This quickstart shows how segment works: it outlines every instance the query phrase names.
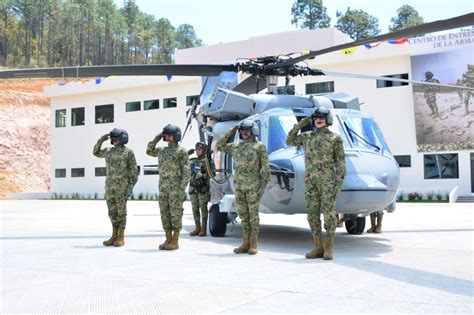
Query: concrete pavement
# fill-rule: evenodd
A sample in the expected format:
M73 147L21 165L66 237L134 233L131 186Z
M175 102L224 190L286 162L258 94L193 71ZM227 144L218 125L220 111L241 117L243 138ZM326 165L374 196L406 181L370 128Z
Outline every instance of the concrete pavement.
M0 240L1 268L1 313L315 313L319 312L372 313L473 313L473 235L474 204L399 204L396 213L384 215L383 234L348 235L343 227L337 230L333 261L307 260L303 254L311 249L311 236L304 215L261 215L260 251L256 256L232 254L232 249L241 243L241 225L229 225L226 238L189 237L188 232L194 228L190 205L186 202L180 250L174 251L159 251L157 247L164 237L156 201L133 201L128 203L128 220L124 248L102 247L102 241L108 238L111 231L105 201L1 201L1 236Z

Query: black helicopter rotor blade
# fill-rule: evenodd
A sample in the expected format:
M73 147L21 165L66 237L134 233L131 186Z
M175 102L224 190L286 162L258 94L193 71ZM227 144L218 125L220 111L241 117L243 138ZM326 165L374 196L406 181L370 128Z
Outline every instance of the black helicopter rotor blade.
M351 78L376 80L385 81L405 83L410 83L416 85L433 86L442 87L446 87L463 90L474 91L474 87L470 87L454 85L445 84L429 82L413 80L397 78L372 75L363 74L355 73L351 73L328 71L322 70L325 76L340 77Z
M130 76L147 75L152 76L163 75L186 76L217 76L223 71L238 71L237 65L231 64L221 65L217 64L145 64L141 65L115 65L75 67L47 68L9 70L0 70L0 79L29 78L60 78L69 77L73 78L80 77L92 77L121 76Z
M233 90L234 91L242 93L247 94L247 95L257 93L266 88L266 78L264 77L262 78L255 74L252 74L247 78L240 82Z
M468 26L474 25L474 13L471 13L444 20L440 20L416 26L385 34L365 39L338 45L315 51L311 51L308 53L292 59L290 59L268 66L268 69L283 67L292 65L299 62L324 54L340 50L375 42L397 39L407 37L412 37L429 33Z

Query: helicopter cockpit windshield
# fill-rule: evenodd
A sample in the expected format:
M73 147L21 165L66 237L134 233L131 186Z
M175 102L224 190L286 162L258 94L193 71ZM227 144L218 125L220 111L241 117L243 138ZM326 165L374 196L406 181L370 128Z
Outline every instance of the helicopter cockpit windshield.
M340 116L341 120L354 147L364 148L376 151L382 153L386 152L390 153L388 146L379 128L376 124L372 119L366 117L344 116Z

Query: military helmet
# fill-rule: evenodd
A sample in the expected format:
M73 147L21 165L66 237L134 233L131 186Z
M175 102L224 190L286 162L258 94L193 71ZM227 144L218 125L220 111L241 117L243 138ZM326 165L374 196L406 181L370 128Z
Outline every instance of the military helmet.
M118 128L114 128L109 134L112 143L113 138L114 139L119 139L122 145L123 144L127 144L129 139L129 137L127 131L123 129Z
M203 148L205 151L207 148L207 144L203 142L197 142L195 145L195 149L197 150L199 148Z
M311 115L312 120L313 119L316 117L325 117L326 119L327 126L331 126L333 123L333 118L331 112L328 108L320 106L315 109Z
M426 71L425 73L425 77L428 79L430 79L434 76L432 72L430 71Z
M239 132L246 130L250 130L254 136L258 136L259 134L259 129L256 122L252 119L244 119L239 125L239 129L238 127Z
M162 133L163 135L168 134L172 134L174 137L174 141L177 142L181 140L181 130L177 125L171 124L167 124L163 129Z

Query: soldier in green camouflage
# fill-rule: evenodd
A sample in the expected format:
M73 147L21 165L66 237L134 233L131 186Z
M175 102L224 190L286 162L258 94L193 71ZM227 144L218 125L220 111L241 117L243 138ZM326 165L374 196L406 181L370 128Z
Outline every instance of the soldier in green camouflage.
M128 134L124 129L114 128L110 133L102 136L97 142L93 149L93 153L96 157L105 158L106 166L105 196L108 209L108 214L112 224L113 230L112 236L107 240L103 242L103 246L112 246L119 247L124 245L124 232L126 225L126 217L127 213L126 204L128 197L132 195L133 188L138 179L138 171L135 156L133 151L125 146L128 142ZM110 137L113 147L101 148L102 144Z
M474 65L468 64L467 67L467 72L463 74L462 78L460 81L460 85L468 87L474 88ZM469 105L470 99L473 92L469 90L468 90L466 91L465 92L464 102L465 108L465 115L469 115L470 114Z
M195 150L197 157L190 159L191 179L190 177L189 193L195 224L195 229L190 234L190 236L194 236L198 235L201 237L207 236L207 228L208 210L207 205L210 199L210 181L205 162L206 164L205 156L207 148L206 144L202 142L197 142L195 146ZM201 212L202 214L202 224L201 221Z
M333 259L333 243L336 226L336 200L343 182L345 174L345 165L343 143L340 136L330 131L327 126L332 125L332 116L329 109L322 107L318 107L311 116L304 118L290 130L287 139L287 144L294 146L303 146L305 151L305 198L308 210L308 214L307 218L311 229L315 246L313 250L306 254L306 258L310 259L317 258L323 258L327 260ZM310 124L312 121L317 131L309 131L298 134L300 130ZM321 214L324 214L324 227L326 231L326 240L324 244L322 239L321 218Z
M241 246L233 250L237 254L246 253L253 255L258 252L259 220L259 206L260 200L270 179L270 171L267 152L265 145L256 139L259 133L258 125L251 119L246 119L226 133L217 143L217 149L233 156L235 168L235 174L234 178L237 210L239 216L241 220L243 235L243 241ZM226 143L233 138L239 129L239 135L243 142L235 143Z
M185 197L185 190L190 178L190 171L187 150L177 144L181 139L181 131L179 127L175 125L169 124L164 127L163 131L152 140L148 144L146 153L151 156L158 157L159 185L159 204L162 224L165 231L166 238L164 243L158 246L160 250L175 250L179 248L179 237L182 226L183 204ZM168 143L168 147L156 147L156 144L162 139Z
M424 97L427 103L427 104L431 110L432 111L431 116L436 115L434 116L439 117L439 112L436 100L436 94L440 89L439 87L430 85L427 85L423 87L424 91ZM438 80L433 78L433 73L430 71L426 71L425 76L426 80L423 82L438 83L439 85L440 81Z
M383 215L384 215L383 211L378 211L370 214L371 224L371 229L370 227L367 231L367 233L382 233L381 227L382 229L382 223Z

